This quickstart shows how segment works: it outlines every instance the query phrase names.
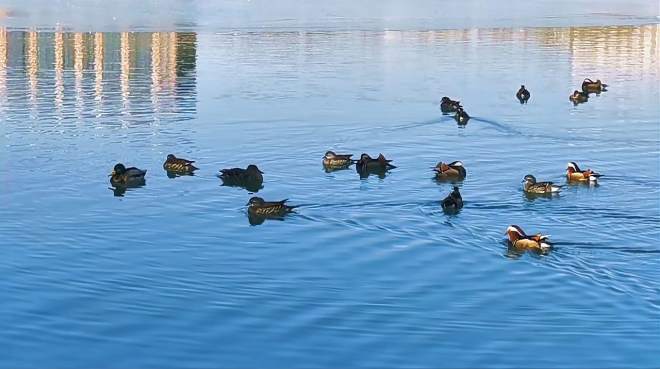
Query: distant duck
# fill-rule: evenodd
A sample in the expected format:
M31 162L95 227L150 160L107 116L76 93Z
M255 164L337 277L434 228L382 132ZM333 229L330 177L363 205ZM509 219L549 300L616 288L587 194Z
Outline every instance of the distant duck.
M270 217L280 217L292 212L297 207L285 204L289 199L273 202L266 202L263 198L259 197L253 197L249 199L247 204L248 208L248 212L254 215Z
M454 118L457 122L458 124L463 125L467 124L467 123L470 118L470 116L466 113L462 107L458 107L454 116Z
M582 91L586 93L599 93L602 91L606 91L607 84L602 83L600 80L595 81L595 82L588 78L587 78L583 81L582 86Z
M435 173L435 178L439 180L463 180L466 176L466 170L463 165L462 161L454 161L454 162L447 164L439 162L434 169Z
M135 167L126 168L123 164L119 163L114 166L114 169L110 175L110 182L112 186L119 187L124 187L139 186L145 184L145 176L147 171L139 169Z
M349 166L355 162L352 158L351 160L352 154L337 154L332 151L327 151L323 158L323 164L326 169L340 169L345 168Z
M573 102L576 105L580 103L584 103L584 102L588 101L588 94L585 92L581 92L577 90L575 90L572 95L569 96L569 100Z
M461 107L460 102L458 101L451 100L450 98L445 96L441 100L440 107L442 112L445 113L449 113L454 112L459 108Z
M535 194L547 194L558 193L561 189L561 187L553 184L553 182L537 182L535 177L532 175L526 175L522 181L523 185L523 189L526 193Z
M551 246L548 242L549 235L543 235L539 233L534 235L527 235L518 225L510 225L506 231L510 244L515 248L542 251L550 250Z
M259 190L262 186L263 180L263 173L255 164L251 164L246 168L233 168L220 170L219 176L222 180L224 185L229 186L234 186L246 188L248 191L255 192Z
M457 186L454 186L452 192L441 202L441 206L444 211L457 211L463 207L463 202L462 197Z
M599 177L601 177L601 174L595 172L590 169L585 170L581 170L575 162L569 162L567 165L566 175L569 182L596 182Z
M529 100L530 96L531 96L529 91L526 89L524 85L521 85L521 86L517 93L516 92L516 97L517 97L521 104L525 103Z
M168 154L165 163L164 161L163 167L166 171L171 172L186 174L190 174L199 169L192 164L196 161L193 161L181 158L177 158L174 154Z
M375 171L386 171L397 167L389 163L393 161L387 159L380 153L377 159L371 158L368 154L364 153L360 156L360 160L356 162L356 167L358 171L365 172L374 170Z

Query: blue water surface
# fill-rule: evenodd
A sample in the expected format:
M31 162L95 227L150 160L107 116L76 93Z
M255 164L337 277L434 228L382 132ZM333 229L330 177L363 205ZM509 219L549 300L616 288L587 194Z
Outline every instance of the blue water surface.
M610 26L498 28L407 27L393 31L370 26L230 30L187 25L145 30L131 28L118 32L34 27L17 4L0 32L0 367L658 367L660 360L660 25L620 16ZM295 214L254 226L247 219L245 204L253 194L241 188L221 186L218 169L256 163L265 173L264 187L257 194L269 200L285 199L300 206ZM384 153L398 167L385 175L361 179L354 169L325 173L320 159L329 148L342 153ZM453 185L434 181L431 168L439 161L463 160L469 176L459 185L466 205L458 214L445 215L438 206ZM511 252L503 234L509 224L551 235L555 248L546 255ZM107 176L116 162L147 169L146 186L122 192L111 190ZM526 197L519 184L527 173L565 186L561 194L550 198ZM568 160L604 173L598 186L566 186L564 173ZM200 170L193 176L169 178L161 165L168 153L196 160ZM610 88L577 107L567 97L586 77L604 80ZM446 95L460 100L473 118L462 128L438 109L439 98ZM527 105L520 105L513 95L523 83L533 94Z

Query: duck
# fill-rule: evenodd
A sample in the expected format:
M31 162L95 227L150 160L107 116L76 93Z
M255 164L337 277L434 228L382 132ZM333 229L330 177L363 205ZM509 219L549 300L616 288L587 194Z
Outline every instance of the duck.
M327 151L323 158L323 164L326 169L336 169L345 168L356 162L350 158L354 155L350 154L337 154L332 151Z
M561 191L561 186L554 185L553 182L537 182L536 178L532 175L527 174L522 181L523 185L523 189L526 193L537 194L546 194L557 193Z
M265 217L281 217L289 213L293 212L297 206L286 205L288 199L272 202L267 202L262 197L254 197L250 198L246 206L248 206L248 213L252 215L260 216Z
M372 158L364 152L361 156L359 161L357 161L356 166L357 170L361 172L365 172L373 170L376 171L386 171L397 167L391 164L392 160L386 159L382 153L376 159Z
M511 245L515 248L542 251L546 251L550 249L549 236L538 233L534 235L527 235L518 225L511 225L506 229L506 234Z
M517 93L516 92L516 97L517 97L521 104L525 103L529 100L530 96L531 96L529 91L526 89L524 85L521 85L521 86Z
M580 103L584 103L584 102L588 101L588 94L584 92L581 92L577 90L575 90L572 95L569 96L569 100L573 102L576 105Z
M461 161L455 161L448 164L442 163L444 162L439 162L434 169L435 173L435 178L438 180L461 180L465 179L466 175L466 169Z
M174 154L168 154L166 160L163 165L163 167L166 171L171 172L189 174L193 173L198 168L193 165L194 161L181 158L177 158Z
M449 97L445 96L446 97L442 97L440 105L441 111L444 113L449 113L454 112L461 106L459 101L455 101L450 99Z
M467 124L467 123L470 118L470 116L466 113L462 107L458 107L454 116L454 118L457 122L459 124L463 125Z
M601 174L595 172L590 169L585 170L581 170L578 165L574 162L568 162L566 171L567 179L570 183L571 181L580 182L597 182L598 178L601 177Z
M582 86L582 91L586 93L600 93L601 91L605 91L605 90L608 85L601 82L599 79L595 82L588 78L587 78L583 81Z
M231 186L244 187L250 191L255 192L262 187L263 181L263 173L255 164L250 164L245 169L239 168L221 169L219 176L223 182L224 185Z
M462 197L457 186L454 186L452 192L441 202L441 206L444 211L457 211L463 207L463 202Z
M144 184L145 180L146 170L142 170L135 167L126 168L122 163L119 163L114 166L113 172L109 175L111 185L115 187L120 187L139 186Z

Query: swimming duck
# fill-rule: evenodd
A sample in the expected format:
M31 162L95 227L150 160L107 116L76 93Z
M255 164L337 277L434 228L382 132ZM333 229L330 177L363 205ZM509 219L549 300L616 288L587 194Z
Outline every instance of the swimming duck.
M590 169L585 170L581 170L575 162L569 162L567 165L567 169L566 173L568 181L585 182L596 182L601 175L601 174L595 172Z
M454 162L447 164L439 162L434 169L436 173L435 178L439 180L463 180L466 176L466 170L463 165L462 161L454 161Z
M337 154L332 151L327 151L323 158L323 164L326 169L338 169L347 167L354 163L354 160L351 160L352 154Z
M442 112L445 113L449 113L454 112L461 106L459 101L455 101L450 99L451 98L444 96L441 100L440 107Z
M602 83L600 80L595 81L595 82L588 78L587 78L583 81L582 86L582 91L586 93L600 93L601 91L605 91L607 84Z
M263 173L255 164L249 164L246 169L240 168L221 169L219 176L222 180L224 185L231 186L244 187L250 191L255 192L262 187L263 179Z
M569 96L569 100L573 102L575 105L586 102L588 99L588 94L584 92L581 92L577 90L575 90L572 95Z
M291 206L285 204L288 199L283 200L274 202L266 202L263 198L259 197L253 197L249 199L247 204L248 208L248 213L255 215L267 217L280 217L292 212L296 206Z
M535 177L532 175L526 175L522 181L523 185L523 190L528 193L539 194L547 194L556 193L560 191L561 187L553 184L553 182L537 182Z
M529 100L530 96L531 96L529 91L526 89L524 85L521 85L521 86L517 93L516 92L516 97L517 97L521 104L525 103Z
M126 168L123 164L119 163L114 166L114 168L110 176L110 182L112 186L118 187L139 186L144 184L145 180L146 170L142 170L135 167Z
M525 234L525 233L519 226L515 225L511 225L507 228L506 233L509 241L513 247L521 249L528 249L541 251L545 251L551 248L551 246L548 242L549 235L543 235L539 233L530 236Z
M397 167L389 163L393 160L389 160L384 157L382 153L375 159L371 158L367 153L363 153L360 158L356 165L357 170L363 172L374 170L377 171L386 171Z
M458 187L454 186L452 192L441 202L441 206L444 211L457 211L463 207L463 201Z
M466 113L462 107L458 107L454 116L454 118L457 122L459 124L463 125L467 124L467 123L470 118L470 116Z
M189 174L193 172L198 169L198 168L193 165L194 161L189 160L181 158L177 158L174 154L168 154L165 163L164 161L163 167L166 171L171 172Z

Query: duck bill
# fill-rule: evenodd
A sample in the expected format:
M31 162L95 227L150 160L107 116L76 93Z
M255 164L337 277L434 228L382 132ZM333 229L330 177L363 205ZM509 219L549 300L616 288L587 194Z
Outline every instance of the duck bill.
M115 175L116 173L117 172L113 171L107 176L110 177L111 177Z

